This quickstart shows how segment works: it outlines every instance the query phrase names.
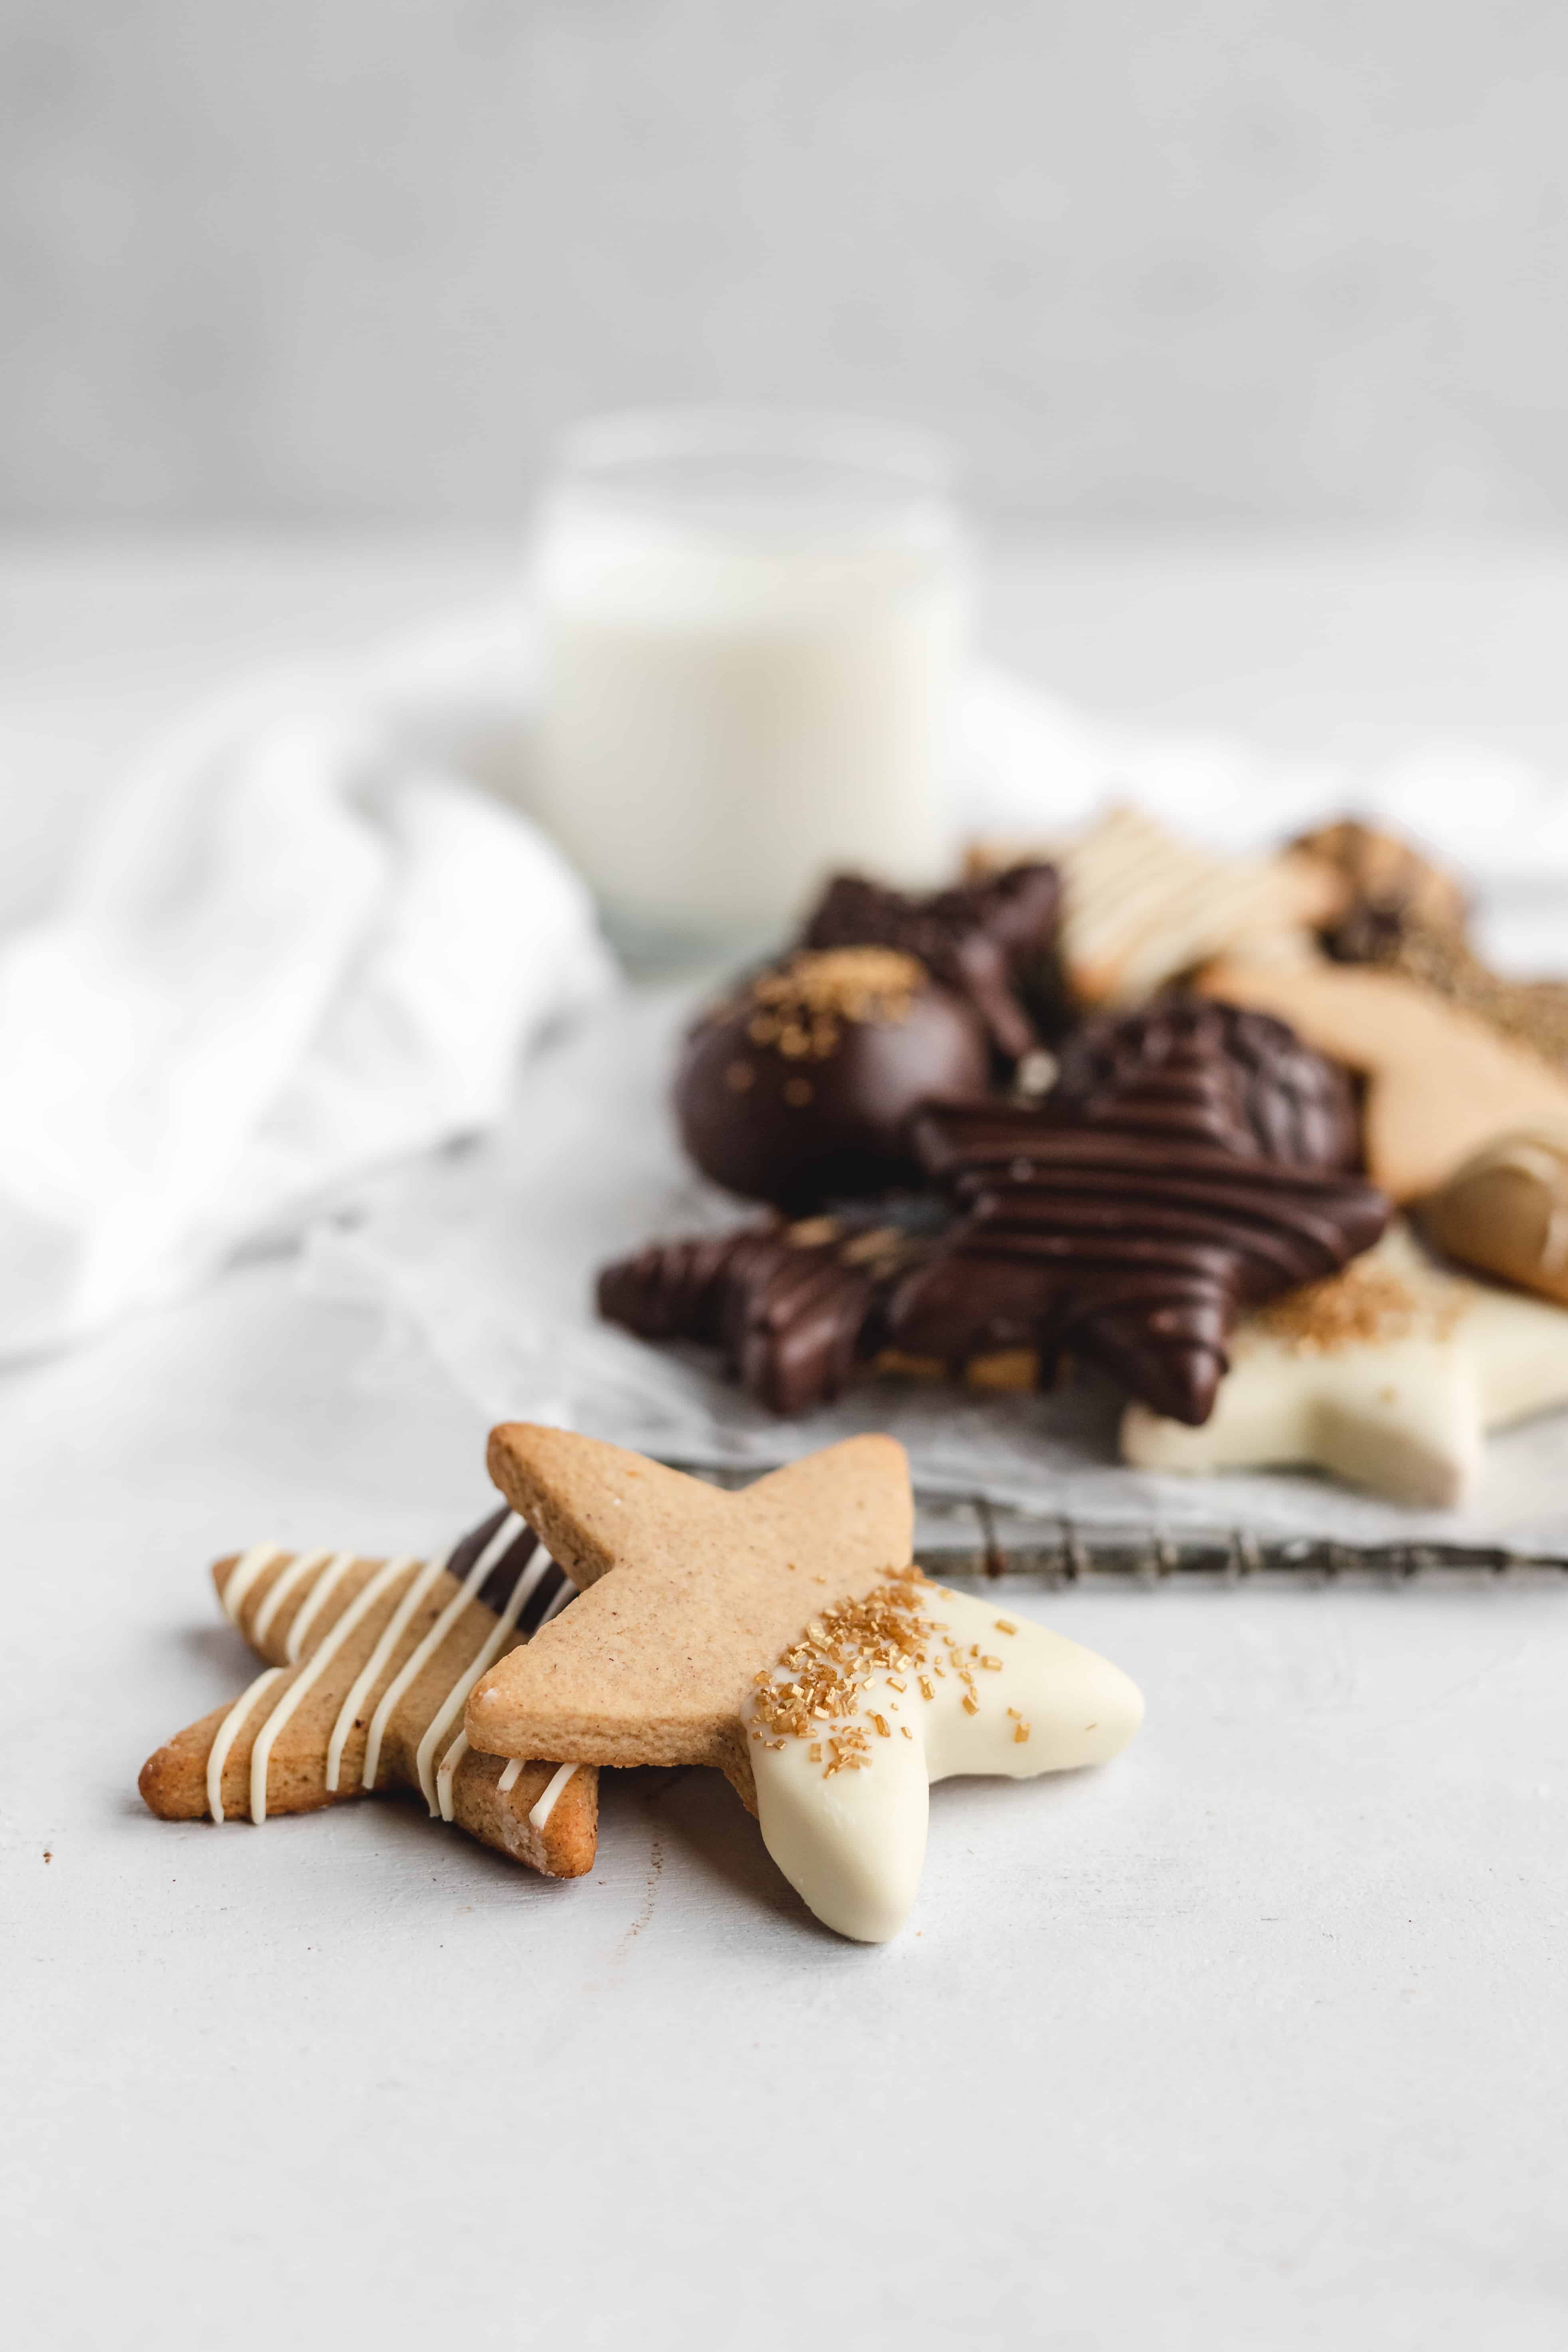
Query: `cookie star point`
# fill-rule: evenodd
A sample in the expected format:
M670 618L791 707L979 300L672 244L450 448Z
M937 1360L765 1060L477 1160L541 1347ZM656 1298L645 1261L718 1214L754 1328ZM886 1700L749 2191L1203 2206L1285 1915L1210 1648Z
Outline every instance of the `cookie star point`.
M1429 1261L1403 1225L1331 1280L1284 1298L1243 1324L1209 1423L1193 1430L1131 1404L1121 1423L1122 1457L1136 1467L1194 1474L1223 1469L1317 1467L1409 1507L1452 1507L1464 1502L1481 1471L1486 1432L1568 1401L1568 1312L1557 1305L1450 1274Z
M894 1439L862 1434L789 1464L738 1491L726 1490L602 1441L518 1423L493 1432L488 1458L496 1484L585 1589L571 1614L487 1674L469 1697L467 1727L473 1746L505 1754L543 1752L624 1765L716 1764L754 1811L752 1779L739 1721L752 1674L785 1646L803 1622L802 1577L820 1607L863 1595L889 1570L909 1564L914 1523L906 1455Z

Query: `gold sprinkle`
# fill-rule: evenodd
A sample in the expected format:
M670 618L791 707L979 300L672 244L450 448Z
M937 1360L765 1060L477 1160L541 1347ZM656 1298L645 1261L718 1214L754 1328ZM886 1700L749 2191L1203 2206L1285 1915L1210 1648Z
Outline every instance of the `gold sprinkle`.
M994 1621L995 1628L1006 1634L1013 1635L1016 1633L1018 1629L1016 1624L1004 1620Z
M1415 1334L1441 1339L1448 1337L1462 1307L1465 1296L1459 1286L1433 1284L1430 1297L1418 1297L1393 1270L1358 1261L1333 1276L1287 1293L1258 1311L1258 1327L1299 1354L1330 1354L1356 1344L1384 1342Z
M982 1656L979 1662L984 1670L999 1671L1003 1668L1001 1658L987 1654Z
M972 1696L966 1694L963 1697L962 1703L964 1711L972 1717L979 1712L977 1702Z
M1026 1743L1030 1738L1030 1726L1026 1722L1020 1721L1016 1727L1014 1737L1015 1744Z
M892 1675L889 1675L888 1679L889 1686L901 1694L905 1693L907 1686L904 1682Z
M942 1628L921 1613L933 1590L917 1568L889 1571L869 1595L821 1612L781 1656L778 1669L753 1683L752 1715L772 1733L803 1738L826 1747L826 1772L862 1769L869 1760L867 1728L858 1717L873 1678L913 1663L929 1664L928 1642L942 1636ZM868 1717L879 1737L892 1737L887 1716L897 1712L896 1703Z
M934 1696L932 1685L928 1676L921 1675L919 1678L919 1685L922 1697L928 1701L932 1699Z
M808 1750L808 1760L815 1763L822 1762L823 1749L821 1740L811 1742Z
M900 1729L903 1737L912 1739L912 1734L910 1728L907 1725L901 1725Z
M858 946L836 950L798 951L784 965L758 973L750 985L752 1003L765 1012L771 1009L792 1027L808 1020L819 1035L834 1030L839 1021L903 1023L909 1016L914 997L926 985L926 970L917 959L898 950L874 946Z
M1016 1720L1022 1720L1020 1710L1015 1707L1010 1707L1005 1710L1008 1717Z

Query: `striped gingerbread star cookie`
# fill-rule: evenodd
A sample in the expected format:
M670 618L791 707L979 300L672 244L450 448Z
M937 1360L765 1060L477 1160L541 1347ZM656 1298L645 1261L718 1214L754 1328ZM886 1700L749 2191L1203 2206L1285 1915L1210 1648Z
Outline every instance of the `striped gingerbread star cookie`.
M306 1811L390 1787L419 1790L433 1814L552 1877L581 1875L592 1866L596 1844L597 1775L591 1766L499 1759L470 1750L462 1727L466 1699L481 1674L559 1614L577 1589L517 1513L503 1508L438 1558L375 1559L324 1549L298 1553L267 1543L219 1560L212 1571L224 1611L268 1664L238 1698L192 1725L148 1759L138 1783L146 1804L162 1818L216 1820Z

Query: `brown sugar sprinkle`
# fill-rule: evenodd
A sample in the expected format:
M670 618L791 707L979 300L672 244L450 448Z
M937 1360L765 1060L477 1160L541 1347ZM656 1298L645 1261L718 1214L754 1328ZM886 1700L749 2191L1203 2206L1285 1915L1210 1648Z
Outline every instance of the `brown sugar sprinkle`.
M937 1643L946 1644L945 1628L923 1612L938 1591L917 1567L890 1571L865 1599L840 1603L812 1617L800 1638L782 1655L773 1672L760 1672L753 1677L752 1738L763 1740L766 1733L809 1738L813 1762L819 1746L826 1750L825 1778L843 1769L862 1769L870 1759L866 1730L856 1718L871 1678L926 1666L940 1674L929 1654ZM869 1717L879 1738L893 1736L885 1716L875 1712ZM921 1674L921 1687L929 1697L930 1685Z
M1447 1338L1462 1307L1462 1294L1456 1286L1453 1297L1435 1305L1417 1297L1399 1276L1385 1267L1357 1263L1336 1275L1285 1294L1262 1308L1258 1318L1260 1328L1302 1354L1329 1354L1356 1344L1397 1339L1429 1329L1436 1339Z
M904 1023L927 975L917 959L892 949L865 946L795 953L784 967L762 971L750 983L754 1008L747 1033L758 1045L773 1045L787 1058L827 1059L838 1049L843 1023Z

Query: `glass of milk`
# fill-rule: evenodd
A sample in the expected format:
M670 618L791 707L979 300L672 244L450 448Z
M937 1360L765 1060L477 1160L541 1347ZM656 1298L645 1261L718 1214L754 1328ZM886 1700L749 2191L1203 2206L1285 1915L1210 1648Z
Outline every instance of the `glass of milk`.
M968 618L969 564L942 445L894 427L787 415L673 412L604 419L572 433L542 508L534 557L544 656L535 809L595 889L613 936L637 961L766 942L797 919L828 873L849 867L910 887L940 882L952 858L943 774L950 697Z

